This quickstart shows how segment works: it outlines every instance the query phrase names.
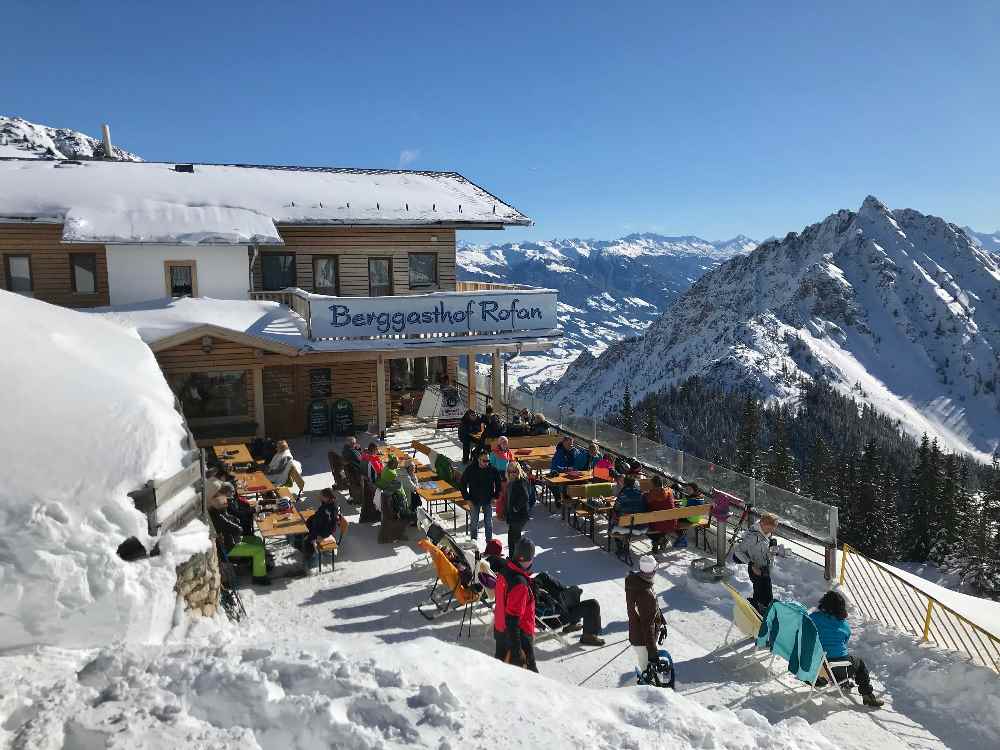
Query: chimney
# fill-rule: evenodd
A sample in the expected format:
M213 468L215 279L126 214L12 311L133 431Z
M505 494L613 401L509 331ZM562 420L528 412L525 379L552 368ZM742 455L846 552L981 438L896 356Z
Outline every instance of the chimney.
M106 123L102 125L103 136L104 158L107 160L112 160L115 158L111 141L110 130L109 125Z

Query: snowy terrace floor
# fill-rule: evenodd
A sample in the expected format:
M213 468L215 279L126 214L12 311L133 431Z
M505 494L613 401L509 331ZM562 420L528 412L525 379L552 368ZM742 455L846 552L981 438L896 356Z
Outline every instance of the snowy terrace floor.
M1000 740L1000 694L995 676L872 625L855 624L853 647L868 661L887 700L885 709L874 712L828 699L820 705L807 704L790 714L782 713L797 698L770 681L764 668L758 665L734 674L733 668L744 663L738 655L712 656L728 628L728 598L718 585L698 582L688 575L690 562L701 553L692 550L663 552L657 586L670 630L666 644L676 663L678 691L707 707L750 708L775 722L798 715L842 748L995 748ZM429 623L416 610L433 580L432 567L410 568L422 555L414 543L419 533L411 528L409 543L376 544L377 527L352 524L341 548L335 571L298 578L277 578L270 588L243 587L251 633L283 633L296 642L314 642L332 634L361 637L389 647L430 635L454 642L462 615L456 612ZM538 646L539 671L567 685L576 685L627 646L627 622L624 610L625 565L538 505L525 532L539 547L535 570L545 570L567 583L582 586L585 598L599 599L608 646L598 650L579 647L573 634L569 649L551 640ZM818 566L790 558L776 572L776 595L812 605L828 587ZM291 447L303 464L307 495L331 483L326 455L330 442L301 440ZM633 684L633 662L628 649L585 683L595 691ZM452 438L422 427L391 433L389 442L407 448L416 437L457 460L461 450ZM460 640L463 646L491 654L493 646L490 630L476 623L472 637ZM298 562L289 549L278 553L279 576L284 558L290 568ZM745 572L736 571L735 586L750 591ZM354 522L358 510L343 501L341 506ZM505 525L495 521L495 531L506 544Z

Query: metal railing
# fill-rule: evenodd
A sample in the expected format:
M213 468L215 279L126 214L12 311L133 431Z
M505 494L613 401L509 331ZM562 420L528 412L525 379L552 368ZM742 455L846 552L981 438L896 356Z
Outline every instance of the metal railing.
M1000 633L994 633L976 624L882 565L864 556L848 545L844 543L839 579L840 585L848 590L861 612L866 618L912 635L924 642L964 654L977 664L991 669L1000 674Z

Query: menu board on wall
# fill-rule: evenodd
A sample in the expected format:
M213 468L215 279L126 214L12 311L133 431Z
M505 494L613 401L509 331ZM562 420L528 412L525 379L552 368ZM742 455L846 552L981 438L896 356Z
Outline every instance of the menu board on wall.
M332 382L331 369L327 367L325 368L310 368L309 374L310 398L315 399L330 398L332 395Z
M354 433L354 416L352 403L346 399L339 399L331 405L330 412L330 418L334 432L339 435L345 435Z

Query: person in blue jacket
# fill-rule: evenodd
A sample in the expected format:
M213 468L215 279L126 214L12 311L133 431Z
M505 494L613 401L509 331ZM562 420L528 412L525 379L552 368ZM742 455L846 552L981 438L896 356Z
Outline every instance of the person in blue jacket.
M618 535L631 532L633 536L646 535L646 527L637 527L627 530L619 526L618 521L621 516L626 515L638 514L647 512L647 502L639 487L636 477L628 474L624 479L624 484L621 492L617 495L610 518L611 533L615 542L616 552L620 557L625 551L625 543Z
M591 443L587 451L581 450L577 450L574 462L574 469L581 471L592 471L597 462L602 458L598 447L595 443Z
M566 435L557 446L550 465L550 470L553 474L566 471L573 470L577 459L578 451L574 446L572 436ZM561 503L563 491L562 488L552 486L551 490L557 507L561 507Z
M867 667L861 658L850 655L847 648L847 643L851 636L851 629L847 619L847 603L843 595L836 591L830 590L820 599L817 610L808 615L817 628L820 641L828 659L833 660L850 660L850 666L833 667L834 677L839 681L851 678L855 681L862 696L864 705L877 708L883 706L884 702L875 696Z

